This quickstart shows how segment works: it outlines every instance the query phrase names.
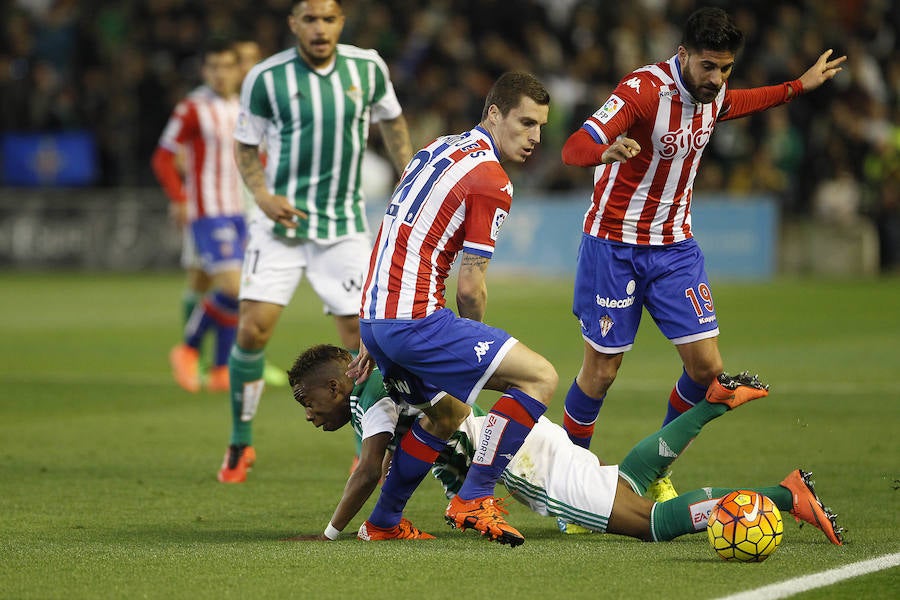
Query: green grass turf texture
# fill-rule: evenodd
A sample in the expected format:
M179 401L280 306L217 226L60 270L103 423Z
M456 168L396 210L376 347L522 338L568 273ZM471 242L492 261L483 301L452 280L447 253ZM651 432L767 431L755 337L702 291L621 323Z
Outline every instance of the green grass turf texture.
M214 481L231 429L227 395L183 392L171 382L166 353L179 337L180 275L4 274L0 278L3 342L0 346L0 491L0 598L332 598L465 597L570 598L623 597L712 598L898 551L900 454L900 382L900 280L777 282L762 284L719 284L715 290L726 370L757 370L773 389L769 397L731 412L709 425L675 466L674 481L682 491L704 486L773 485L798 465L814 472L819 493L847 529L845 547L834 547L813 527L799 528L786 513L783 545L763 564L732 564L716 558L703 533L656 545L613 535L561 536L553 519L539 517L513 501L510 521L528 537L523 547L510 549L446 527L442 515L446 502L435 480L427 478L406 511L415 524L439 537L431 542L361 543L353 534L374 503L374 496L337 543L279 541L287 535L322 532L342 491L354 446L349 429L327 434L311 427L286 388L267 389L254 427L259 461L246 485L226 486ZM565 392L581 363L582 341L570 309L571 281L495 277L491 278L487 322L505 328L554 363L562 381L547 416L560 423ZM646 315L635 348L629 352L600 417L594 449L607 462L618 462L634 443L659 427L670 388L681 372L677 356ZM285 368L307 345L337 340L333 325L305 283L283 317L270 344L269 359ZM895 568L808 593L808 597L900 597L900 569ZM489 407L497 396L485 393L481 403Z

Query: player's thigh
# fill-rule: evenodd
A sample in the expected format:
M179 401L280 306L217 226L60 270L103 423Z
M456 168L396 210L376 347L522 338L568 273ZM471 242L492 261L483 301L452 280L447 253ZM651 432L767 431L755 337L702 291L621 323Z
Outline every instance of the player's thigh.
M611 243L589 236L584 236L579 250L574 289L573 313L579 321L584 339L599 353L614 354L629 350L632 346L641 320L643 296L643 282L636 263L635 254L641 251L635 247Z
M427 389L445 392L469 404L473 403L481 391L517 341L506 332L483 323L457 317L450 309L442 309L422 319L410 320L361 320L362 339L382 370L386 381L395 379L406 382L410 391L415 392L417 381L425 382Z
M250 300L284 306L288 305L308 265L307 244L304 240L295 240L276 236L271 230L271 222L264 219L251 221L242 272L239 299Z
M703 255L698 244L693 239L662 249L655 249L650 279L645 294L645 306L662 333L676 345L717 336L718 332L717 318L710 284L705 268Z
M558 384L558 376L555 369L548 360L519 341L512 346L488 380L484 387L501 392L511 388L517 388L545 404L549 403Z
M368 266L371 250L370 239L365 235L352 235L330 244L310 243L309 258L307 276L313 289L322 301L326 312L338 316L359 315L361 303L361 292Z

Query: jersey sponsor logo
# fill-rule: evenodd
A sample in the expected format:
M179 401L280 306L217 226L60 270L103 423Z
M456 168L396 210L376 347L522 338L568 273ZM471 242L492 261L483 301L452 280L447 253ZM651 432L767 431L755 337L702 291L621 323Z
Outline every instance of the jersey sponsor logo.
M619 110L624 106L625 102L613 93L599 110L594 115L600 123L604 124L608 123Z
M675 158L676 156L685 157L692 151L701 151L708 142L713 131L712 127L702 127L696 130L683 128L665 133L659 137L659 148L660 156L665 159Z
M641 81L639 77L636 76L624 82L624 85L633 88L639 95L640 91L640 87Z
M599 321L601 333L601 337L606 337L609 332L612 328L614 324L614 320L608 315L604 315Z
M486 418L484 424L481 437L473 459L473 464L491 465L495 459L500 440L509 420L506 418L494 413L489 413Z
M616 309L627 308L633 305L635 301L635 297L631 295L623 299L618 299L607 297L601 297L598 293L596 296L596 302L598 306L608 308Z
M670 89L668 86L664 86L659 92L659 98L664 98L676 95L678 93L676 89Z
M483 360L482 359L487 353L491 346L494 342L494 340L487 341L483 341L479 342L474 346L474 350L479 363Z
M491 227L490 238L496 242L501 228L508 214L509 213L499 208L496 208Z
M690 505L689 508L692 523L694 527L695 531L700 531L706 528L711 513L719 498L714 498L701 501Z

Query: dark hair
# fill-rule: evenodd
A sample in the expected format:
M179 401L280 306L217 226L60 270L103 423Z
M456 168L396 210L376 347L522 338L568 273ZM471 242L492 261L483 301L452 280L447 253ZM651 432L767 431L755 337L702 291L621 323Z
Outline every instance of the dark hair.
M736 55L743 45L743 34L728 14L720 8L706 7L697 10L691 14L686 23L682 41L682 45L687 49L699 51L707 50L720 51L728 51Z
M213 37L206 41L204 45L202 58L205 60L211 55L231 52L237 55L234 45L233 40L222 37Z
M309 348L298 356L291 368L287 373L291 387L311 378L323 374L327 375L329 365L338 361L349 362L352 358L351 354L345 349L329 344L320 344Z
M310 0L293 0L291 3L291 13L300 4L308 1ZM342 0L334 0L334 1L337 5L342 6Z
M550 94L537 78L529 73L517 71L505 73L498 78L487 95L481 120L487 119L488 110L491 105L496 105L503 116L507 115L509 111L519 105L522 96L526 96L539 105L548 105L550 101Z

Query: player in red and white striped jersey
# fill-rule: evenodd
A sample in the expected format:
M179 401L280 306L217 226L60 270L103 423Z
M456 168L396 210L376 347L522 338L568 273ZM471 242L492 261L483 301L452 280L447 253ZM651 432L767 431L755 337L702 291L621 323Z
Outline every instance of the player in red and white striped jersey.
M726 12L716 8L702 8L691 15L676 54L668 60L637 69L623 78L605 103L567 141L561 154L566 164L595 168L592 202L585 216L575 284L573 311L580 322L585 343L583 364L566 397L564 423L573 442L588 447L601 404L617 373L624 353L632 347L643 307L647 309L664 335L676 345L685 369L671 392L666 424L699 400L724 366L717 345L718 325L702 252L690 233L692 188L701 157L717 121L738 118L780 105L815 89L836 75L846 56L831 60L829 49L799 79L771 86L736 91L726 86L744 37ZM655 487L666 495L674 494L666 476Z
M224 41L213 41L205 50L203 56L203 85L193 91L177 105L162 135L152 159L153 170L170 200L171 213L177 225L185 229L188 244L183 259L194 289L210 289L193 309L185 327L184 341L173 349L170 358L176 380L187 391L197 391L200 386L198 362L200 343L207 330L216 329L217 335L216 350L209 382L210 390L228 390L227 361L237 326L237 300L246 234L241 179L234 160L232 137L239 110L238 87L242 76L235 47ZM183 176L178 164L178 156L183 157Z
M413 156L392 196L373 249L360 312L361 349L348 374L357 377L372 355L394 400L421 408L429 418L427 426L417 422L403 439L393 458L391 472L400 475L386 479L379 501L366 525L368 531L397 527L406 501L468 411L459 400L472 404L482 388L504 392L485 420L483 443L476 452L470 477L449 504L445 517L455 528L476 528L491 540L518 546L525 539L500 516L504 511L493 495L497 479L550 401L558 381L553 365L504 331L483 323L487 297L486 272L501 227L510 209L513 188L499 161L525 162L539 142L549 110L549 93L531 74L511 72L500 76L487 96L480 125L463 134L439 138ZM457 288L457 316L445 304L445 280L460 250L462 255Z

